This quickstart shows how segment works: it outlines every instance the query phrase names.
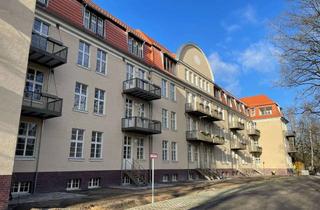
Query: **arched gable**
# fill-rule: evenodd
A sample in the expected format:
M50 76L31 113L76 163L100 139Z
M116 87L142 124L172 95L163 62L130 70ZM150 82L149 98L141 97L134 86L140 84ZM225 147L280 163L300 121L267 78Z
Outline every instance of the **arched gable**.
M178 51L177 56L177 60L179 60L189 65L204 75L209 79L213 80L214 82L214 76L207 58L204 52L196 45L192 43L189 43L182 45Z

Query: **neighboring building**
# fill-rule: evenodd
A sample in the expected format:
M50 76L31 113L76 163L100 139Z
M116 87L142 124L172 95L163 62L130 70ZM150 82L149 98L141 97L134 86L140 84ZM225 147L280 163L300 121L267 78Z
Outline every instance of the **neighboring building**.
M202 50L194 44L188 43L181 47L176 55L139 30L135 30L88 0L37 0L23 99L15 155L11 191L13 196L30 193L85 189L124 184L145 184L149 182L150 166L149 153L157 153L160 157L155 161L156 169L156 182L175 182L203 178L212 179L224 176L262 174L262 162L258 157L266 151L259 146L259 136L268 135L268 129L258 130L249 115L249 107L244 103L214 83L214 76L207 59Z
M248 105L250 109L250 116L254 123L261 133L259 141L260 144L263 149L263 152L260 158L261 165L264 173L268 175L272 173L272 171L279 175L283 175L292 174L293 168L292 155L296 152L295 147L295 132L287 129L287 124L288 122L283 115L281 109L278 104L265 95L259 95L257 96L247 97L241 99L244 103Z

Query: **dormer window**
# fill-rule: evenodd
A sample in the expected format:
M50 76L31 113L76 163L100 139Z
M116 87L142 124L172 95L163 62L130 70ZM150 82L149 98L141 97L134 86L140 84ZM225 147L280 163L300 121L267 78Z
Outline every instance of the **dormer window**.
M173 59L167 55L165 53L163 57L164 59L163 58L164 64L164 69L171 73L175 74L175 63L174 59Z
M129 52L141 58L143 58L143 41L136 38L132 36L129 36L128 39L128 44Z
M265 115L272 115L272 107L270 106L268 107L263 107L259 109L260 111L260 115L264 116Z
M104 36L104 20L100 17L95 14L87 9L85 9L84 16L84 27L90 30L94 33L100 36Z
M48 0L37 0L37 3L41 5L41 6L45 6L46 7L48 3Z

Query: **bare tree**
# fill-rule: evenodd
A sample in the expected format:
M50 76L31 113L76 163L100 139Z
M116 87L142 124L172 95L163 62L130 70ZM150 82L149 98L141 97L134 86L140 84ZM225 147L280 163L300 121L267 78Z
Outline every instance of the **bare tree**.
M301 91L298 97L301 101L299 108L301 113L308 112L320 116L320 0L296 0L291 2L292 10L286 13L274 22L275 33L273 37L274 43L279 49L280 61L281 68L280 75L280 85L287 87L298 87Z

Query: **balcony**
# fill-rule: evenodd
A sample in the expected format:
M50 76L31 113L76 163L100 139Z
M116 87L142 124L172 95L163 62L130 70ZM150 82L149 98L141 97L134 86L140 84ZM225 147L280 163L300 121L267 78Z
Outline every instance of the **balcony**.
M160 134L161 132L161 123L160 121L152 120L147 118L139 117L129 117L125 118L122 118L122 131L131 132L141 134L149 135L156 134Z
M250 148L250 153L254 154L259 155L262 153L262 147L256 145L252 145Z
M245 150L246 148L246 143L242 142L238 140L232 140L231 143L231 150Z
M285 133L286 137L295 137L296 135L295 131L289 130L288 129Z
M40 117L38 118L47 119L56 117L60 117L62 114L62 109L63 99L59 98L56 96L45 93L42 93L26 91L24 93L24 98L23 100L21 114L27 116Z
M248 134L250 136L256 136L256 137L260 136L260 130L254 128L250 128L252 129L249 129Z
M217 110L210 110L210 107L208 106L204 106L204 104L202 103L196 102L198 103L186 103L185 106L186 113L199 117L202 117L209 120L216 121L222 120L222 112L218 112Z
M123 82L123 93L128 94L135 97L148 101L154 100L161 99L161 88L158 86L152 84L148 81L138 78L132 78L134 79L127 80Z
M211 114L210 111L208 116L207 114L207 118L210 120L215 121L219 121L223 120L223 116L222 112L215 109L211 111Z
M244 130L244 123L238 122L234 122L230 125L230 129L233 130Z
M207 133L195 130L193 131L186 131L186 139L189 141L202 141L215 144L217 145L221 145L225 143L225 139L224 136L211 134L212 133Z
M64 64L68 62L67 61L68 48L65 46L60 42L49 37L45 37L33 32L32 35L31 44L29 52L29 60L47 67L54 68Z

